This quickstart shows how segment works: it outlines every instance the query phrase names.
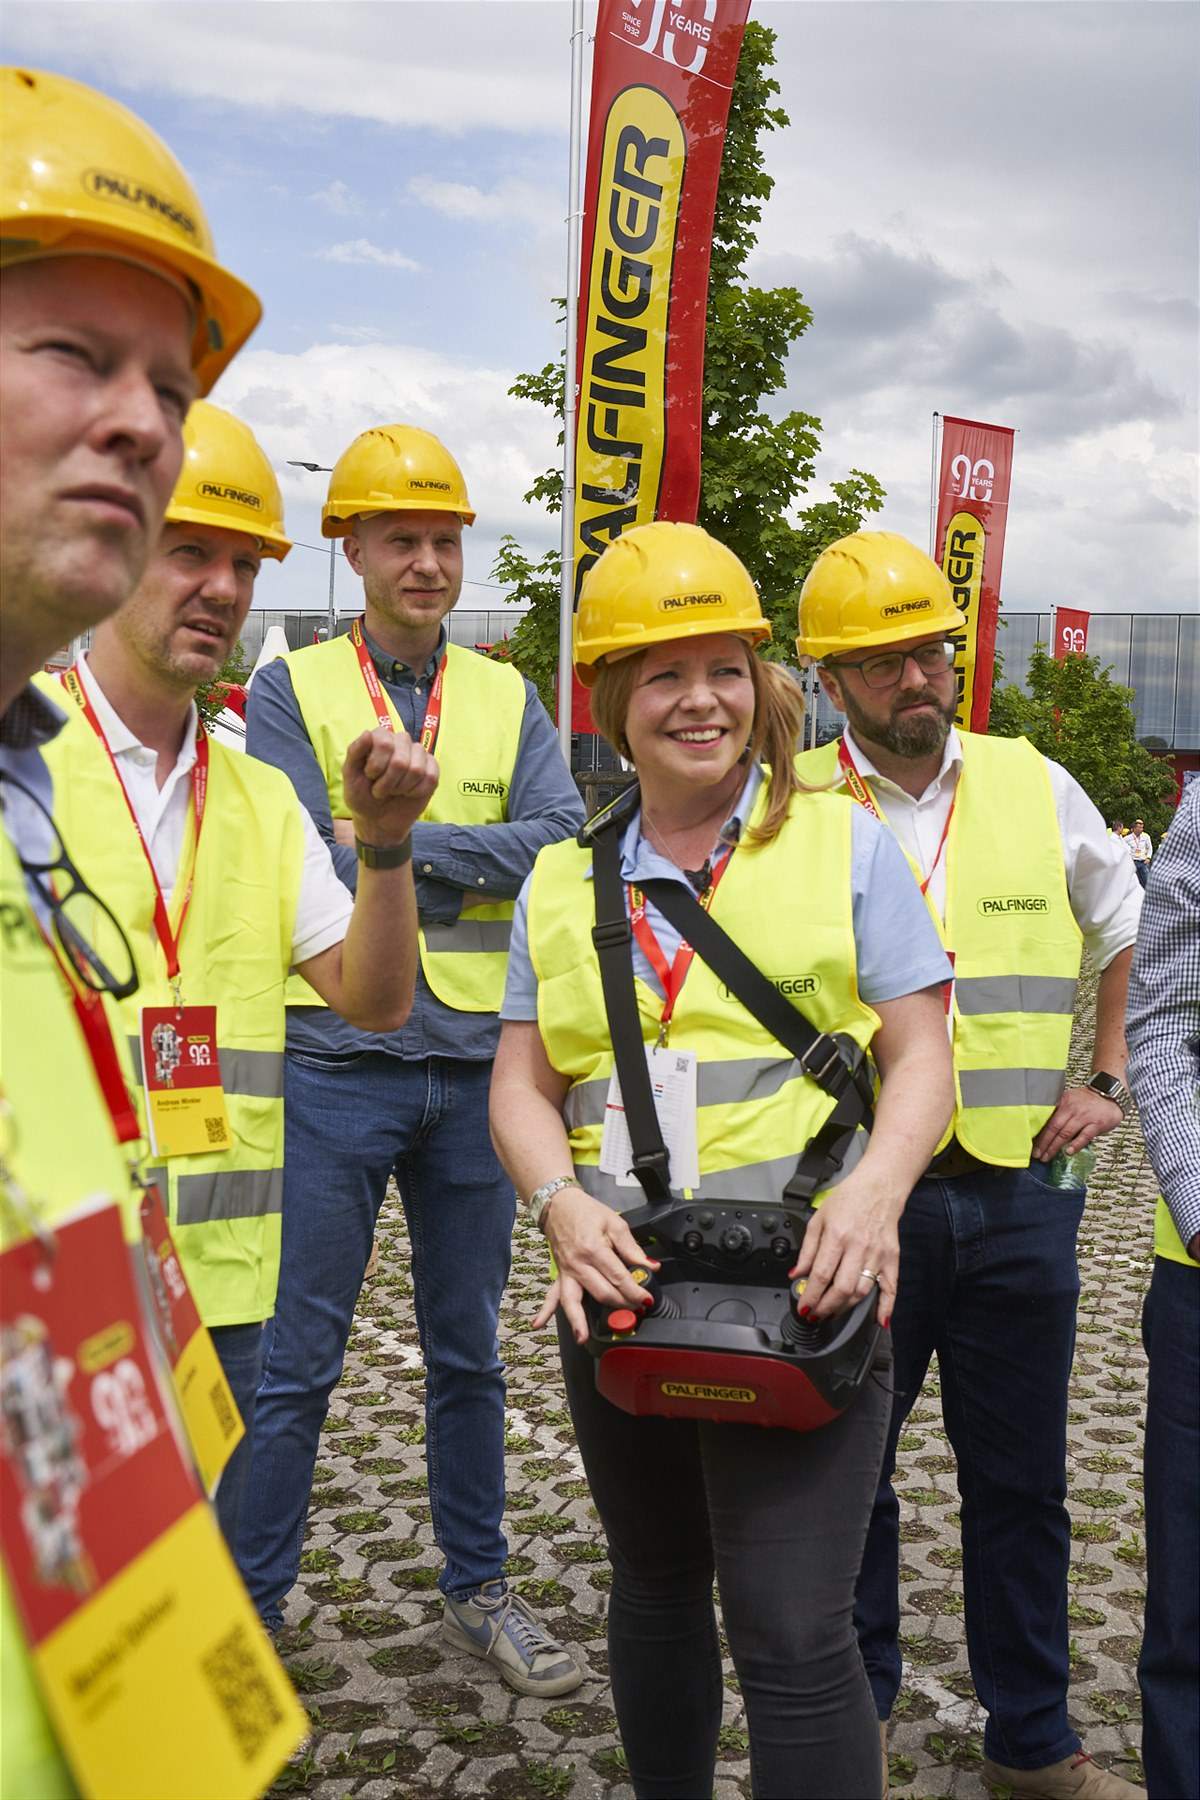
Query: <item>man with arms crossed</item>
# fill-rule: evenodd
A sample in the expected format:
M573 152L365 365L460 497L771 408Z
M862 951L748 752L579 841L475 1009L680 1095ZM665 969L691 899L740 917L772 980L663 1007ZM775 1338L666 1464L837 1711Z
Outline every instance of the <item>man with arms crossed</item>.
M426 1368L427 1465L433 1526L444 1562L445 1634L451 1646L490 1660L517 1691L551 1698L577 1687L582 1673L505 1584L503 1431L505 1389L497 1345L498 1310L509 1269L514 1195L491 1146L486 1109L513 903L539 849L577 829L583 809L535 691L515 670L449 644L445 620L462 590L462 527L474 520L461 470L436 437L409 425L365 431L338 460L322 521L364 583L367 610L350 634L291 654L258 672L248 707L248 749L286 771L332 849L341 879L353 887L356 874L334 744L366 723L404 729L438 755L442 784L412 838L421 938L415 1004L404 1031L370 1035L347 1028L299 987L289 1014L285 1084L287 1151L282 1259L277 1311L267 1334L253 1457L237 1549L243 1576L268 1628L279 1627L282 1601L296 1579L319 1434L336 1381L388 1179L395 1171L411 1236L415 1311Z
M171 1156L152 1173L168 1203L171 1233L201 1317L208 1326L246 1428L216 1491L217 1516L232 1548L251 1450L264 1321L274 1310L284 1178L283 1064L286 978L294 965L333 1010L363 1029L398 1028L411 1005L416 962L416 920L409 832L436 784L436 763L404 734L365 730L349 741L341 774L354 834L373 854L353 902L291 784L277 771L209 739L199 724L194 693L217 674L241 635L262 557L281 559L289 552L275 473L247 427L226 411L197 400L184 427L185 458L155 553L133 596L96 631L92 648L55 690L74 717L48 753L63 830L134 945L140 985L121 1010L135 1065L142 1065L141 1008L174 1008L173 1028L186 1037L187 1008L215 1006L221 1080L232 1146Z
M891 533L863 532L841 539L819 557L802 588L798 650L820 666L821 685L849 722L841 739L800 756L800 771L813 782L832 781L888 824L906 852L956 968L948 1004L958 1104L949 1136L910 1198L900 1225L900 1283L892 1320L896 1400L857 1596L855 1621L886 1744L886 1727L900 1682L898 1506L891 1479L898 1435L936 1353L946 1429L957 1460L962 1518L965 1624L972 1679L987 1714L983 1781L1022 1800L1128 1800L1139 1791L1091 1763L1068 1719L1066 1412L1079 1286L1075 1247L1084 1191L1056 1185L1054 1164L1120 1123L1125 1105L1124 997L1141 899L1131 862L1077 783L1026 743L956 731L952 634L966 627L943 572L922 551ZM1064 1086L1082 942L1100 969L1091 1080L1080 1088Z

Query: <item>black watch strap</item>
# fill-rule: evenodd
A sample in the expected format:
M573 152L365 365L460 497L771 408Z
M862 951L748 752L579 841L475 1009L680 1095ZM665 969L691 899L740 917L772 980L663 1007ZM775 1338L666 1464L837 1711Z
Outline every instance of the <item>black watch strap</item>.
M410 861L413 853L411 837L396 846L385 847L375 846L364 842L356 836L355 845L357 859L367 867L381 869L391 869L399 867Z

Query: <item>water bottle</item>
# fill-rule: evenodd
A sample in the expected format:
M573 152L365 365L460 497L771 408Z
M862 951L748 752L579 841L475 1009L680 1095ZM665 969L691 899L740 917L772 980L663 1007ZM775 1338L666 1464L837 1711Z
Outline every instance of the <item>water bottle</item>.
M1048 1166L1046 1172L1046 1178L1050 1186L1062 1189L1082 1189L1086 1187L1095 1163L1097 1152L1095 1146L1090 1144L1072 1155L1063 1150L1056 1154Z

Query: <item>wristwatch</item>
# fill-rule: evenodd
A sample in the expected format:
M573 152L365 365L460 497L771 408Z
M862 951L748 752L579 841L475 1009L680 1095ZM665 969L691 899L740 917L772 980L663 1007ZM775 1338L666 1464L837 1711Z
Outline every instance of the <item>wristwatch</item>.
M1119 1078L1109 1073L1097 1071L1090 1077L1085 1086L1105 1098L1114 1101L1120 1108L1123 1115L1127 1115L1132 1104L1132 1098L1128 1090Z
M530 1194L526 1203L528 1216L533 1225L540 1230L541 1224L541 1217L549 1200L562 1189L569 1187L576 1187L580 1184L574 1176L557 1176L541 1185Z
M402 866L410 861L413 853L411 837L406 839L399 845L384 847L372 845L364 842L356 836L355 845L357 859L367 867L383 869L390 869Z

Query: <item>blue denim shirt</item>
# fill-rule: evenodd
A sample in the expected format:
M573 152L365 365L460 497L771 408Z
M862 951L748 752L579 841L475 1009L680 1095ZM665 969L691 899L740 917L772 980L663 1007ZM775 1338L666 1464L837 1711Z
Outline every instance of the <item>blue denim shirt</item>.
M578 791L562 757L555 731L531 684L526 682L526 703L505 823L474 826L419 823L413 828L413 870L421 922L446 923L459 918L464 891L483 889L493 897L515 900L540 848L576 833L585 816ZM327 1008L288 1008L288 1048L318 1054L381 1051L414 1061L437 1055L479 1061L494 1056L499 1030L496 1014L457 1011L435 998L418 969L413 1009L407 1024L398 1032L384 1034L360 1032ZM275 660L255 675L247 708L247 751L285 771L330 849L339 877L354 892L358 864L353 847L335 844L326 782L306 732L285 662ZM444 623L437 646L424 669L415 670L389 656L363 631L374 666L405 729L415 740L424 721L431 681L447 641Z

